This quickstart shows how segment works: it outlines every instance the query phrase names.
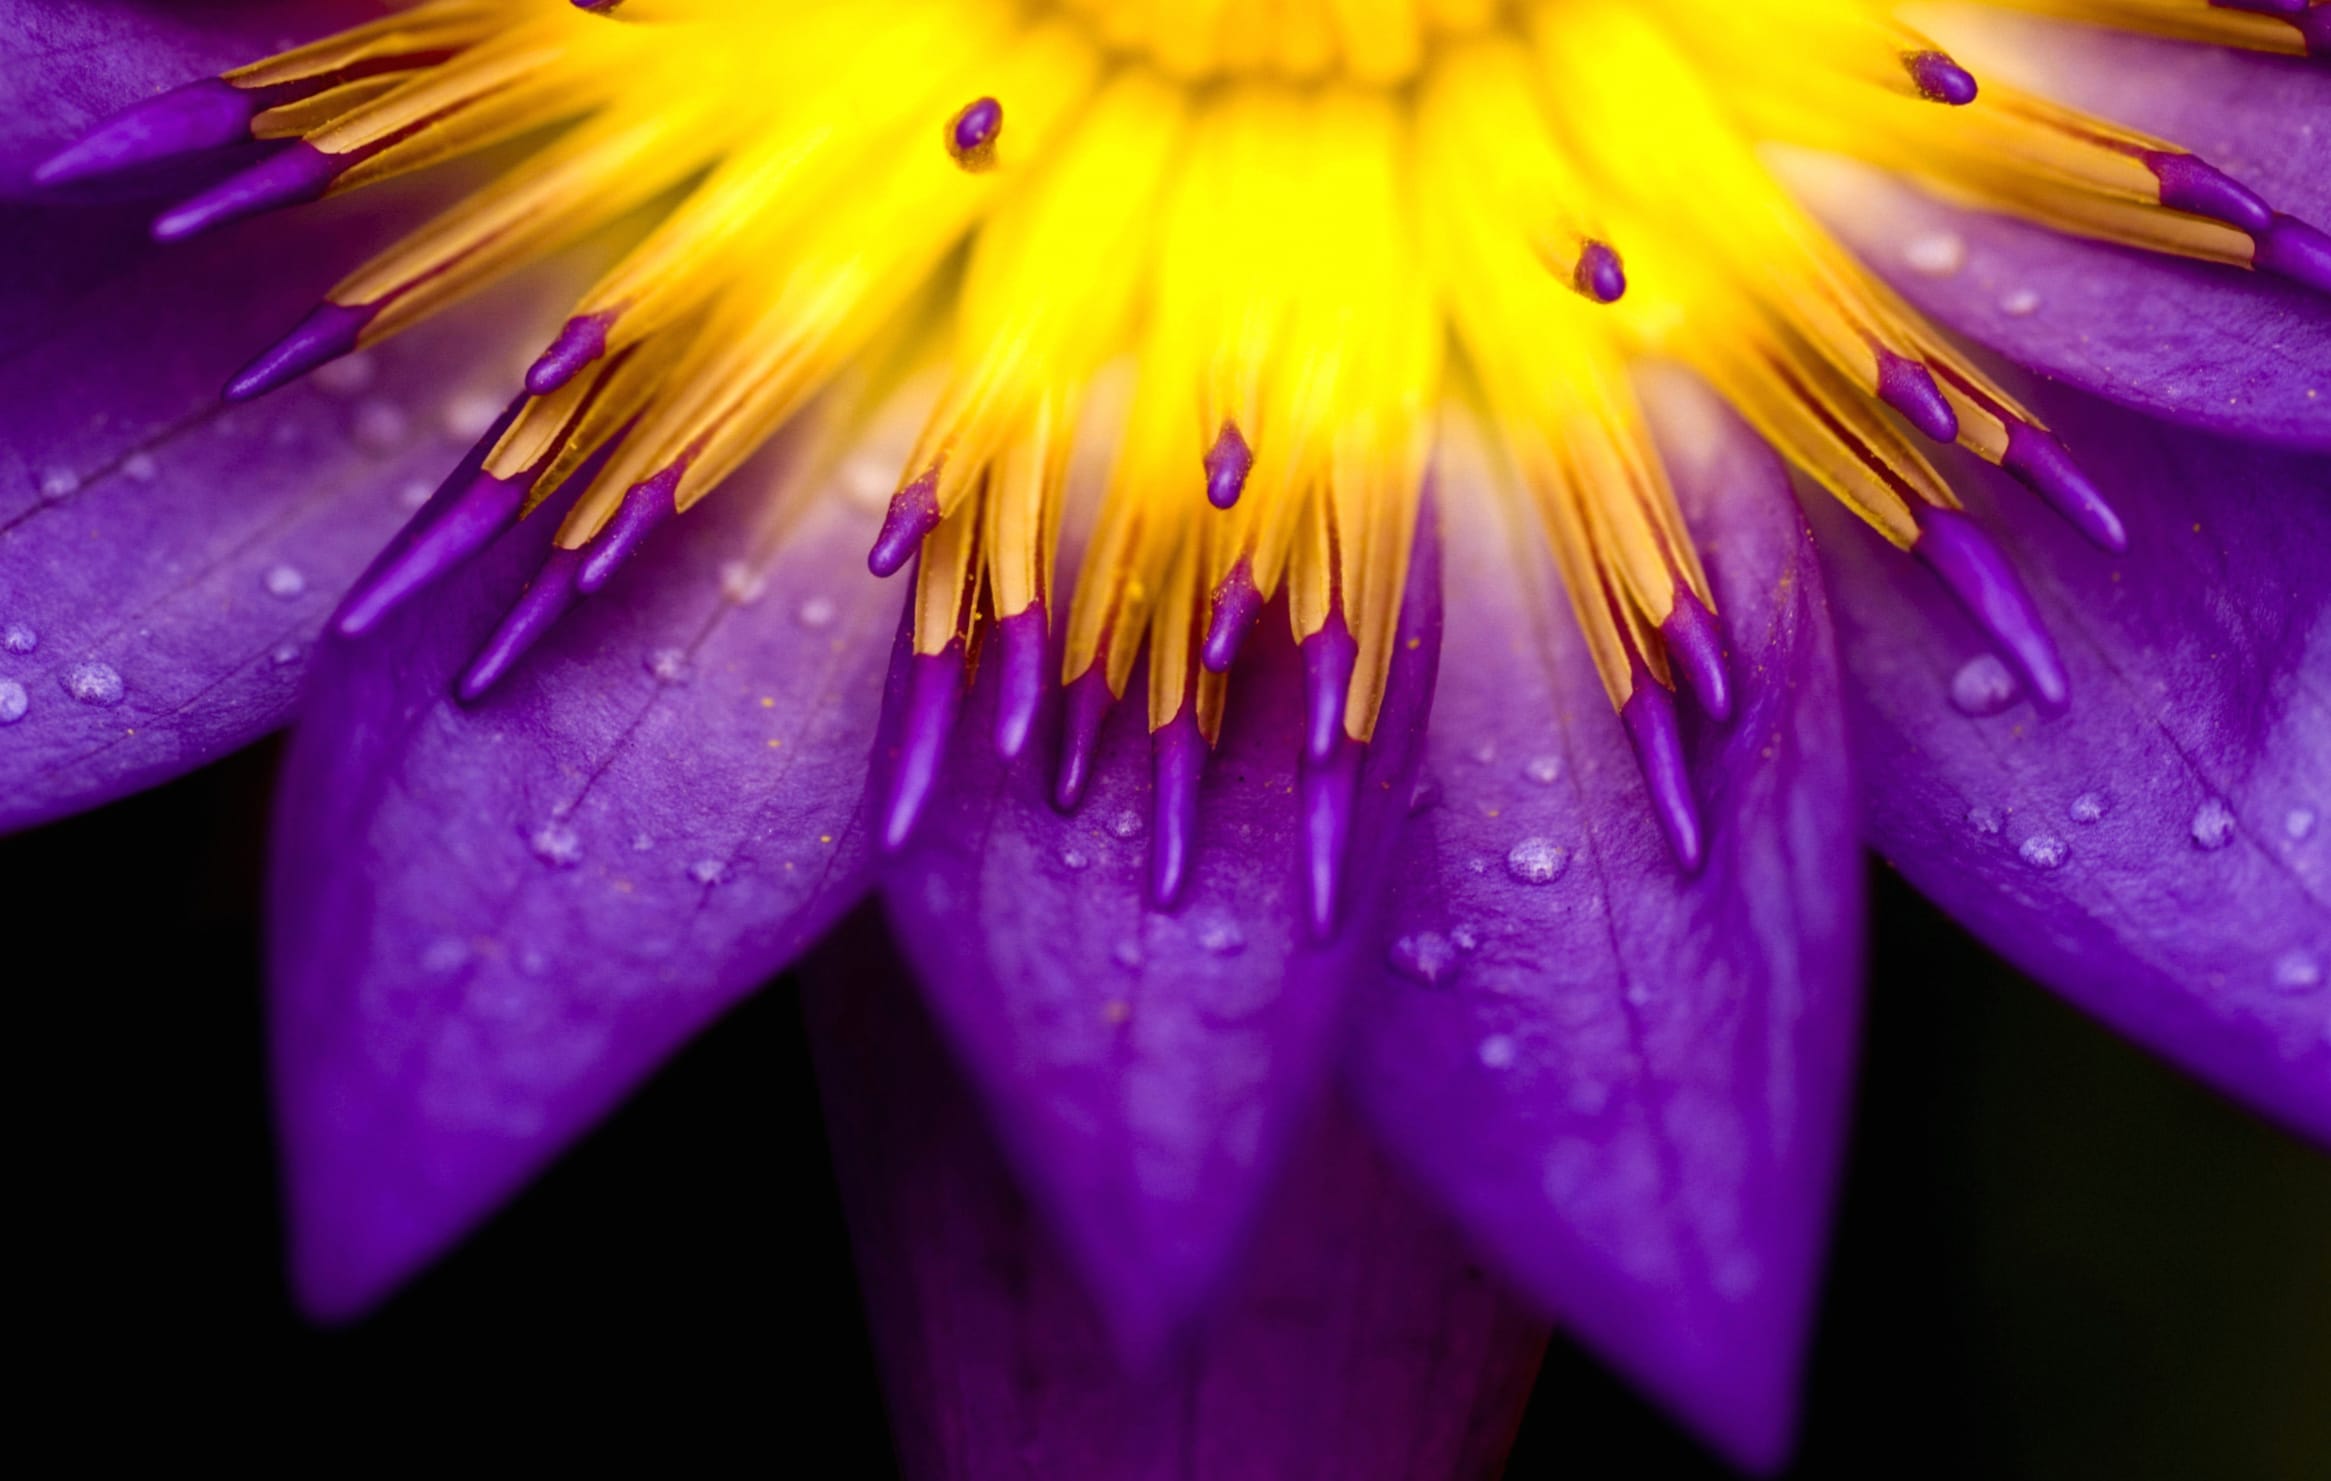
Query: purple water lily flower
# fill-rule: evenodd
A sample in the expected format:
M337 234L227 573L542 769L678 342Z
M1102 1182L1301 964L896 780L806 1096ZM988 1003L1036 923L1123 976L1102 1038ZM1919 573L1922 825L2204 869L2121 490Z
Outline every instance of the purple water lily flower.
M298 1296L319 1319L359 1316L479 1223L696 1032L877 895L930 1016L827 962L805 990L901 1453L916 1474L1290 1474L1330 1443L1350 1476L1493 1471L1552 1317L1746 1469L1785 1457L1853 1074L1864 842L2007 958L2129 1036L2306 1136L2331 1139L2331 270L2327 4L2036 0L1931 38L1866 0L1346 7L689 0L8 4L0 321L0 824L23 827L180 774L289 722L273 851L273 1055Z

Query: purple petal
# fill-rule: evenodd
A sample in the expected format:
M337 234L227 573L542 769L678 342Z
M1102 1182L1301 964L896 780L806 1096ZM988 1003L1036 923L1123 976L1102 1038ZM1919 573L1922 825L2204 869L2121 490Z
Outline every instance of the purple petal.
M1664 440L1690 524L1709 560L1736 683L1732 721L1692 734L1691 771L1706 829L1706 862L1696 878L1680 874L1660 833L1639 770L1534 535L1509 536L1486 489L1449 499L1449 648L1427 764L1424 812L1400 863L1385 966L1359 1005L1347 1076L1372 1125L1510 1279L1736 1463L1765 1470L1784 1456L1844 1122L1857 1001L1860 870L1832 644L1814 553L1778 462L1694 384L1663 380Z
M904 1471L911 1478L1091 1477L1122 1481L1330 1476L1355 1481L1496 1475L1542 1352L1546 1330L1471 1265L1450 1229L1397 1181L1341 1115L1311 1132L1258 1226L1253 1251L1218 1319L1171 1369L1141 1381L1119 1370L1100 1317L1022 1198L902 974L863 951L832 950L814 959L804 999L841 1187Z
M2040 723L2026 707L1954 704L1985 649L1957 612L1890 550L1846 527L1822 529L1838 603L1856 752L1867 778L1869 838L1913 883L2013 961L2115 1027L2286 1123L2331 1142L2331 647L2331 593L2321 556L2331 545L2331 460L2252 448L2165 428L2069 392L2045 395L2043 409L2088 456L2091 473L2128 520L2131 554L2117 559L2095 552L2020 489L1992 474L1959 478L1971 510L2000 534L2061 644L2073 692L2068 715Z
M361 641L328 640L282 782L274 884L274 1040L298 1293L313 1312L332 1317L360 1311L461 1235L610 1108L681 1042L783 964L863 891L867 850L858 813L898 602L858 567L867 519L844 500L821 496L777 536L753 484L739 483L664 534L598 596L584 599L512 675L473 709L456 708L447 690L540 558L557 513L531 520Z
M51 0L0 0L0 34L9 38L0 58L0 200L27 194L33 167L114 112L176 87L376 16L385 8L374 0L83 0L61 5Z
M987 1106L1002 1141L1134 1362L1154 1360L1214 1295L1322 1082L1363 928L1349 928L1326 947L1311 944L1296 768L1304 739L1299 661L1281 623L1267 621L1234 675L1221 745L1207 763L1187 879L1171 914L1144 908L1152 839L1150 748L1139 679L1108 721L1081 810L1063 817L1047 801L1048 758L1032 755L1007 768L987 745L995 684L981 683L960 724L961 742L910 852L885 873L884 897L934 1012ZM1362 922L1381 885L1422 733L1439 642L1436 542L1426 539L1413 566L1405 631L1384 713L1358 781L1345 919Z
M432 194L392 189L377 200L357 199L166 250L148 244L137 221L116 208L0 208L0 480L0 627L32 633L35 647L0 651L0 679L24 689L23 716L0 732L0 827L17 826L102 801L206 763L287 719L314 636L341 590L508 398L507 355L478 345L528 344L576 289L576 269L539 273L250 407L223 408L219 388L271 336L297 320L335 277ZM119 682L90 688L73 677L104 671Z

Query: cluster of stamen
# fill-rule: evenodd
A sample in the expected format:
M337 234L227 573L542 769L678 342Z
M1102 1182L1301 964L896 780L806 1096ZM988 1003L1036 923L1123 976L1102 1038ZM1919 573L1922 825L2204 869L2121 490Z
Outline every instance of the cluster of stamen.
M1279 602L1302 654L1306 717L1300 755L1314 926L1332 929L1358 766L1382 703L1453 339L1514 477L1505 491L1550 552L1678 862L1696 868L1704 847L1681 738L1678 690L1720 724L1734 703L1716 604L1628 377L1646 353L1688 361L1805 474L1934 571L2003 653L2044 711L2068 702L2064 667L2012 568L1919 447L1953 444L2013 474L2107 551L2126 543L2111 507L2040 420L1830 240L1768 175L1754 145L1773 140L1862 155L1960 198L2091 236L2331 286L2331 241L2188 152L1971 73L1875 0L1664 0L1657 6L1433 0L1068 4L1069 16L1003 1L430 0L377 22L159 97L104 124L42 169L58 186L195 151L280 140L278 151L160 214L161 240L380 181L558 125L519 167L363 266L225 389L245 400L387 335L651 202L662 214L545 345L506 412L342 605L337 627L361 635L538 508L563 510L553 553L457 683L475 703L559 620L822 392L842 437L936 354L936 397L868 556L878 576L913 570L913 654L879 835L902 847L933 791L974 668L998 671L994 747L1009 759L1028 751L1058 675L1057 805L1074 809L1091 775L1102 721L1144 664L1154 761L1153 903L1170 908L1191 877L1199 782L1250 631ZM2030 9L2224 44L2324 57L2331 6L2299 0L2019 0ZM1135 381L1064 621L1050 616L1072 449L1109 363L1128 357ZM1786 78L1748 75L1781 46Z

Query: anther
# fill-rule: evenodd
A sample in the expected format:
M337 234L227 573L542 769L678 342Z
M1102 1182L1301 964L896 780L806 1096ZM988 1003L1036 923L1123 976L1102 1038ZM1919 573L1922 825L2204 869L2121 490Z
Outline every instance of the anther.
M2068 682L2057 647L2010 562L1985 533L1965 514L1930 507L1918 511L1919 534L1911 551L1932 570L2023 678L2036 706L2045 714L2060 714L2070 702Z
M950 121L946 134L947 148L957 164L967 171L976 172L993 166L995 145L1003 123L1001 104L994 97L982 97L965 106Z
M1924 100L1956 107L1974 102L1979 90L1975 78L1946 54L1932 50L1905 53L1901 59L1913 85Z
M1016 760L1025 749L1047 692L1048 623L1044 604L1039 601L996 622L996 643L999 650L999 688L993 735L997 755L1007 761Z
M965 668L961 640L951 642L939 655L910 654L898 750L883 810L881 840L883 851L894 853L904 847L941 777L949 740L962 704Z
M358 162L355 155L329 155L302 141L164 212L152 225L152 235L158 241L173 242L262 212L319 199L341 173Z
M1625 294L1626 280L1622 259L1613 247L1597 239L1589 239L1582 243L1572 275L1572 284L1577 292L1595 302L1605 304L1617 302Z
M416 520L417 529L410 542L388 552L368 570L344 600L334 625L343 636L360 636L403 603L475 555L516 521L532 480L506 479L479 472L439 511L428 507Z
M1052 795L1053 807L1064 813L1073 812L1080 803L1091 776L1101 728L1116 698L1108 682L1105 658L1098 655L1084 673L1064 687L1059 763Z
M675 492L688 464L685 458L628 489L613 516L584 549L584 558L577 572L577 586L584 595L598 592L656 529L676 514Z
M546 396L557 389L586 367L606 355L609 329L621 311L610 309L596 314L578 315L566 321L557 336L528 369L525 379L527 388L533 395Z
M254 399L354 350L379 309L378 305L347 306L327 301L317 307L293 330L247 365L224 387L223 398L232 404Z
M1250 561L1242 556L1212 593L1210 618L1200 655L1202 665L1210 672L1223 673L1230 669L1244 640L1262 610L1263 598L1253 579Z
M1305 757L1313 763L1326 762L1345 735L1344 724L1349 686L1356 665L1358 646L1340 611L1332 611L1321 630L1304 639L1300 646L1304 672L1305 717Z
M1235 505L1242 493L1254 462L1252 450L1235 422L1226 419L1203 460L1208 500L1218 509L1229 509Z
M1178 714L1152 733L1153 827L1150 860L1149 903L1154 910L1170 911L1179 904L1189 880L1195 840L1199 787L1208 751L1191 699L1186 698Z
M1632 692L1618 711L1647 789L1654 817L1679 867L1688 874L1697 873L1703 862L1703 843L1700 823L1691 789L1673 693L1637 662Z
M1905 417L1920 433L1941 444L1953 443L1959 434L1958 417L1925 365L1881 347L1876 350L1878 366L1877 387L1878 398Z
M1721 629L1714 615L1687 586L1676 587L1673 609L1659 629L1669 656L1706 715L1720 723L1730 718L1732 706L1727 667L1723 657Z
M96 178L167 159L250 141L250 123L264 104L260 97L213 77L182 86L117 113L40 164L31 174L35 184L57 186Z
M575 574L582 561L582 552L553 547L539 570L458 681L455 697L464 705L475 704L498 683L557 622L576 598Z
M2127 534L2122 520L2055 437L2029 424L2011 418L2007 420L2007 447L1999 465L2030 487L2089 540L2109 553L2120 554L2127 550Z
M2221 221L2254 236L2270 229L2274 223L2274 212L2256 193L2192 154L2167 151L2144 151L2139 159L2158 181L2158 200L2165 207Z
M867 560L870 571L878 577L889 577L904 567L918 549L925 536L939 524L941 516L937 496L939 469L935 466L894 494Z

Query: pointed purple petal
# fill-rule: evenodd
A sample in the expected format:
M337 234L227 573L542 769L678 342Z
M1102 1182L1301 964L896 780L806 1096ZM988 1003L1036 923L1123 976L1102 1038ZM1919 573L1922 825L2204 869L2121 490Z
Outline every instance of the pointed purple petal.
M482 703L457 708L447 690L539 561L558 514L546 509L360 642L330 641L286 766L275 860L274 1040L297 1290L310 1310L331 1317L361 1311L462 1235L624 1096L674 1047L778 968L862 892L869 848L859 810L899 600L858 568L865 521L843 498L822 497L789 526L773 554L755 554L763 502L741 484L662 534L599 596L584 599Z
M1358 1006L1348 1078L1373 1127L1507 1277L1737 1464L1764 1471L1784 1457L1843 1130L1856 1011L1860 878L1832 643L1813 551L1778 462L1696 386L1664 382L1660 422L1679 495L1709 564L1735 676L1732 723L1694 730L1689 754L1704 827L1704 862L1695 877L1681 873L1547 561L1534 544L1507 536L1484 489L1449 498L1449 644L1426 774L1430 797L1401 860L1385 965Z
M1452 1230L1395 1179L1341 1114L1309 1137L1258 1223L1253 1250L1215 1324L1168 1371L1140 1380L1118 1368L1102 1322L1023 1199L901 971L859 951L830 950L813 959L804 999L841 1186L905 1475L966 1481L1039 1476L1168 1481L1172 1478L1325 1477L1369 1481L1496 1475L1542 1352L1546 1330L1472 1267Z
M1220 747L1207 762L1177 907L1169 914L1147 909L1153 837L1151 745L1139 692L1108 716L1081 809L1066 817L1051 807L1043 765L1003 766L986 743L996 684L984 673L966 709L963 735L912 848L885 872L884 897L930 1002L1023 1178L1104 1311L1121 1350L1135 1361L1155 1361L1215 1295L1321 1083L1362 930L1320 947L1310 943L1295 778L1304 740L1300 665L1282 624L1264 623L1234 685ZM1437 566L1429 539L1413 569L1405 646L1358 784L1346 900L1366 904L1384 882L1388 835L1405 803L1438 653Z
M2115 1027L2281 1120L2331 1142L2331 654L2331 592L2320 553L2331 546L2331 459L2254 449L2162 426L2061 390L2040 400L2128 520L2131 553L2117 559L2091 549L2018 487L1992 474L1959 478L1972 512L1999 534L2061 646L2073 697L2068 715L2041 723L2021 704L1978 718L1952 704L1954 677L1985 650L1958 612L1896 554L1841 524L1822 533L1837 597L1857 755L1867 778L1870 839L1916 885L2019 965Z

